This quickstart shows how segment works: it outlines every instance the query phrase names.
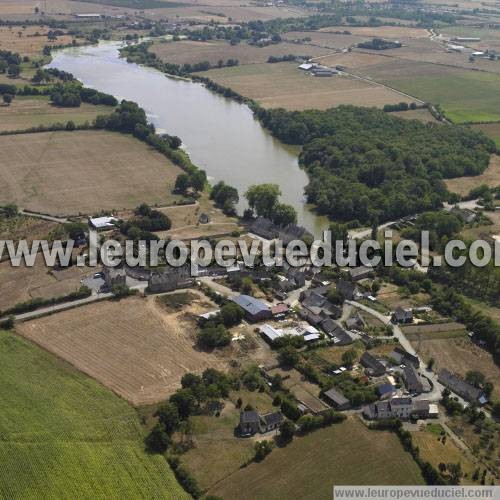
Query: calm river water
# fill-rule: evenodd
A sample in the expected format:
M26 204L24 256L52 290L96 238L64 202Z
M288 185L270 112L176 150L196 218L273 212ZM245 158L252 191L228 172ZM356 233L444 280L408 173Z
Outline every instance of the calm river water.
M133 100L146 110L149 119L159 131L180 137L193 162L201 168L205 169L211 183L222 180L238 189L240 198L251 184L274 183L280 186L282 193L281 200L294 206L298 213L299 223L318 236L327 224L325 219L317 216L306 206L303 190L308 181L306 173L298 167L297 156L263 129L248 107L213 93L200 84L167 77L155 69L128 63L119 57L118 51L120 44L116 42L103 42L97 46L65 49L55 52L51 66L72 73L87 86L109 93L120 99Z

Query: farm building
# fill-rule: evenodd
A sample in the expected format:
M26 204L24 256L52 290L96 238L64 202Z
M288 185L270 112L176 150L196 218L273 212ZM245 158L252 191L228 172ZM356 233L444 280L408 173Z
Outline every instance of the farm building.
M360 267L349 268L349 270L348 271L352 281L355 282L369 277L373 272L373 268L365 266L358 266Z
M246 295L241 295L231 300L237 304L244 310L246 319L253 322L263 321L272 317L272 313L270 307L263 302L253 297Z
M247 410L240 413L240 419L238 427L238 431L241 436L249 436L254 435L257 433L265 433L279 428L279 426L283 420L283 416L281 412L274 412L261 415L255 410Z
M259 415L256 411L252 410L243 411L240 415L239 431L242 436L253 435L260 431L260 419Z
M420 364L420 360L419 360L418 356L410 354L406 350L399 346L398 346L390 353L389 358L395 361L395 363L399 365L402 364L408 365L409 364L413 365L415 368L419 368Z
M419 375L413 364L405 365L404 372L405 384L409 392L413 393L420 394L424 391L424 387Z
M488 399L482 390L470 384L458 376L444 369L438 373L438 381L450 390L467 401L473 403L477 403L482 405L488 402Z
M194 280L190 274L188 265L183 267L175 268L169 267L160 272L153 272L148 281L148 291L155 293L161 293L175 290L181 288L186 288L192 285Z
M392 316L392 321L395 323L400 323L405 324L414 322L413 321L413 312L411 308L406 308L398 307L394 312Z
M332 407L338 410L346 410L350 408L350 401L346 398L342 392L333 388L323 393L323 397Z
M392 398L396 393L396 389L392 384L388 383L384 384L381 384L381 385L377 387L377 392L381 400L384 400Z
M382 376L386 370L384 365L366 350L361 357L360 362L366 369L367 374L371 376Z
M105 230L109 230L114 228L117 221L117 219L111 216L104 216L106 217L89 218L89 226L93 228L97 231Z
M401 420L407 420L411 418L435 418L439 415L437 405L428 403L430 401L416 400L412 400L412 398L399 398L397 397L386 401L381 401L368 405L363 408L363 415L368 419L375 420L380 419L397 418Z
M339 279L336 285L337 289L342 295L345 299L350 300L354 300L360 296L361 294L359 287L354 283L345 280Z
M126 286L126 271L122 268L115 268L103 266L103 272L106 285L110 289L115 286Z

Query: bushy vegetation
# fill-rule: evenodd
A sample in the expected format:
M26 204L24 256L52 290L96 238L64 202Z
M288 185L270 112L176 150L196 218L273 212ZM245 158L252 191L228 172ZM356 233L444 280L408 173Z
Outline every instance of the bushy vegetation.
M282 141L292 144L304 145L300 161L307 171L311 180L306 189L308 201L316 205L319 212L339 220L349 221L355 219L362 223L395 219L402 216L435 209L451 197L442 179L463 176L479 175L487 168L490 154L495 151L495 143L482 134L458 127L427 124L394 118L379 110L349 106L342 106L328 111L317 111L289 112L282 109L265 110L260 108L255 112L263 125Z
M171 220L167 215L157 210L150 208L147 204L142 204L134 210L134 217L120 224L120 232L133 240L148 239L155 239L151 233L155 231L165 231L171 229Z

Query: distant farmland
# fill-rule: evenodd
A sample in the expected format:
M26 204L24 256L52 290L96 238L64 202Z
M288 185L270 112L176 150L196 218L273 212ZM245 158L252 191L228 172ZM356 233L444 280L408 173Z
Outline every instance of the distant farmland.
M288 498L315 499L331 499L333 485L361 485L365 484L408 485L424 484L420 471L410 454L404 451L397 437L389 432L369 431L357 418L351 417L347 422L317 431L303 438L295 438L293 442L286 447L276 449L260 463L254 463L236 472L212 488L208 493L225 498L251 499L262 498L269 500Z
M136 412L129 405L94 381L79 373L53 356L10 333L0 332L0 376L2 391L0 402L0 460L2 471L0 475L0 498L70 498L140 498L183 499L188 497L176 481L164 458L146 454L144 450L142 430Z
M54 215L96 214L102 210L115 210L134 207L143 202L150 204L170 204L176 197L170 194L177 175L182 171L162 155L135 138L117 133L90 130L86 131L34 133L0 137L0 184L3 188L0 192L0 204L15 203L22 208Z
M153 44L149 51L154 53L162 60L173 64L195 63L207 61L212 65L216 65L220 59L225 63L229 59L237 59L240 65L259 63L266 63L270 56L282 56L292 54L298 55L319 56L329 53L328 49L312 46L295 44L284 42L263 47L254 46L243 43L232 45L225 41L210 41L206 42L190 41L180 41L176 42L161 42Z

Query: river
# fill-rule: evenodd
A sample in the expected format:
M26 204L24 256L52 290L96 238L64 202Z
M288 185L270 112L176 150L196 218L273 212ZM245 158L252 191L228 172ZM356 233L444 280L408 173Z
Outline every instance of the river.
M147 112L148 118L156 127L157 131L179 136L183 141L186 150L195 164L206 171L211 184L222 180L238 189L241 198L248 187L253 184L268 183L278 184L282 192L281 201L294 206L298 214L298 222L318 237L327 224L325 219L316 215L307 207L303 192L308 180L305 172L299 168L296 154L270 135L253 116L251 110L246 106L211 92L201 84L168 77L155 69L129 63L119 57L120 42L102 42L97 46L88 46L54 51L51 66L71 73L85 85L113 95L117 98L135 101ZM240 212L244 205L240 202Z

